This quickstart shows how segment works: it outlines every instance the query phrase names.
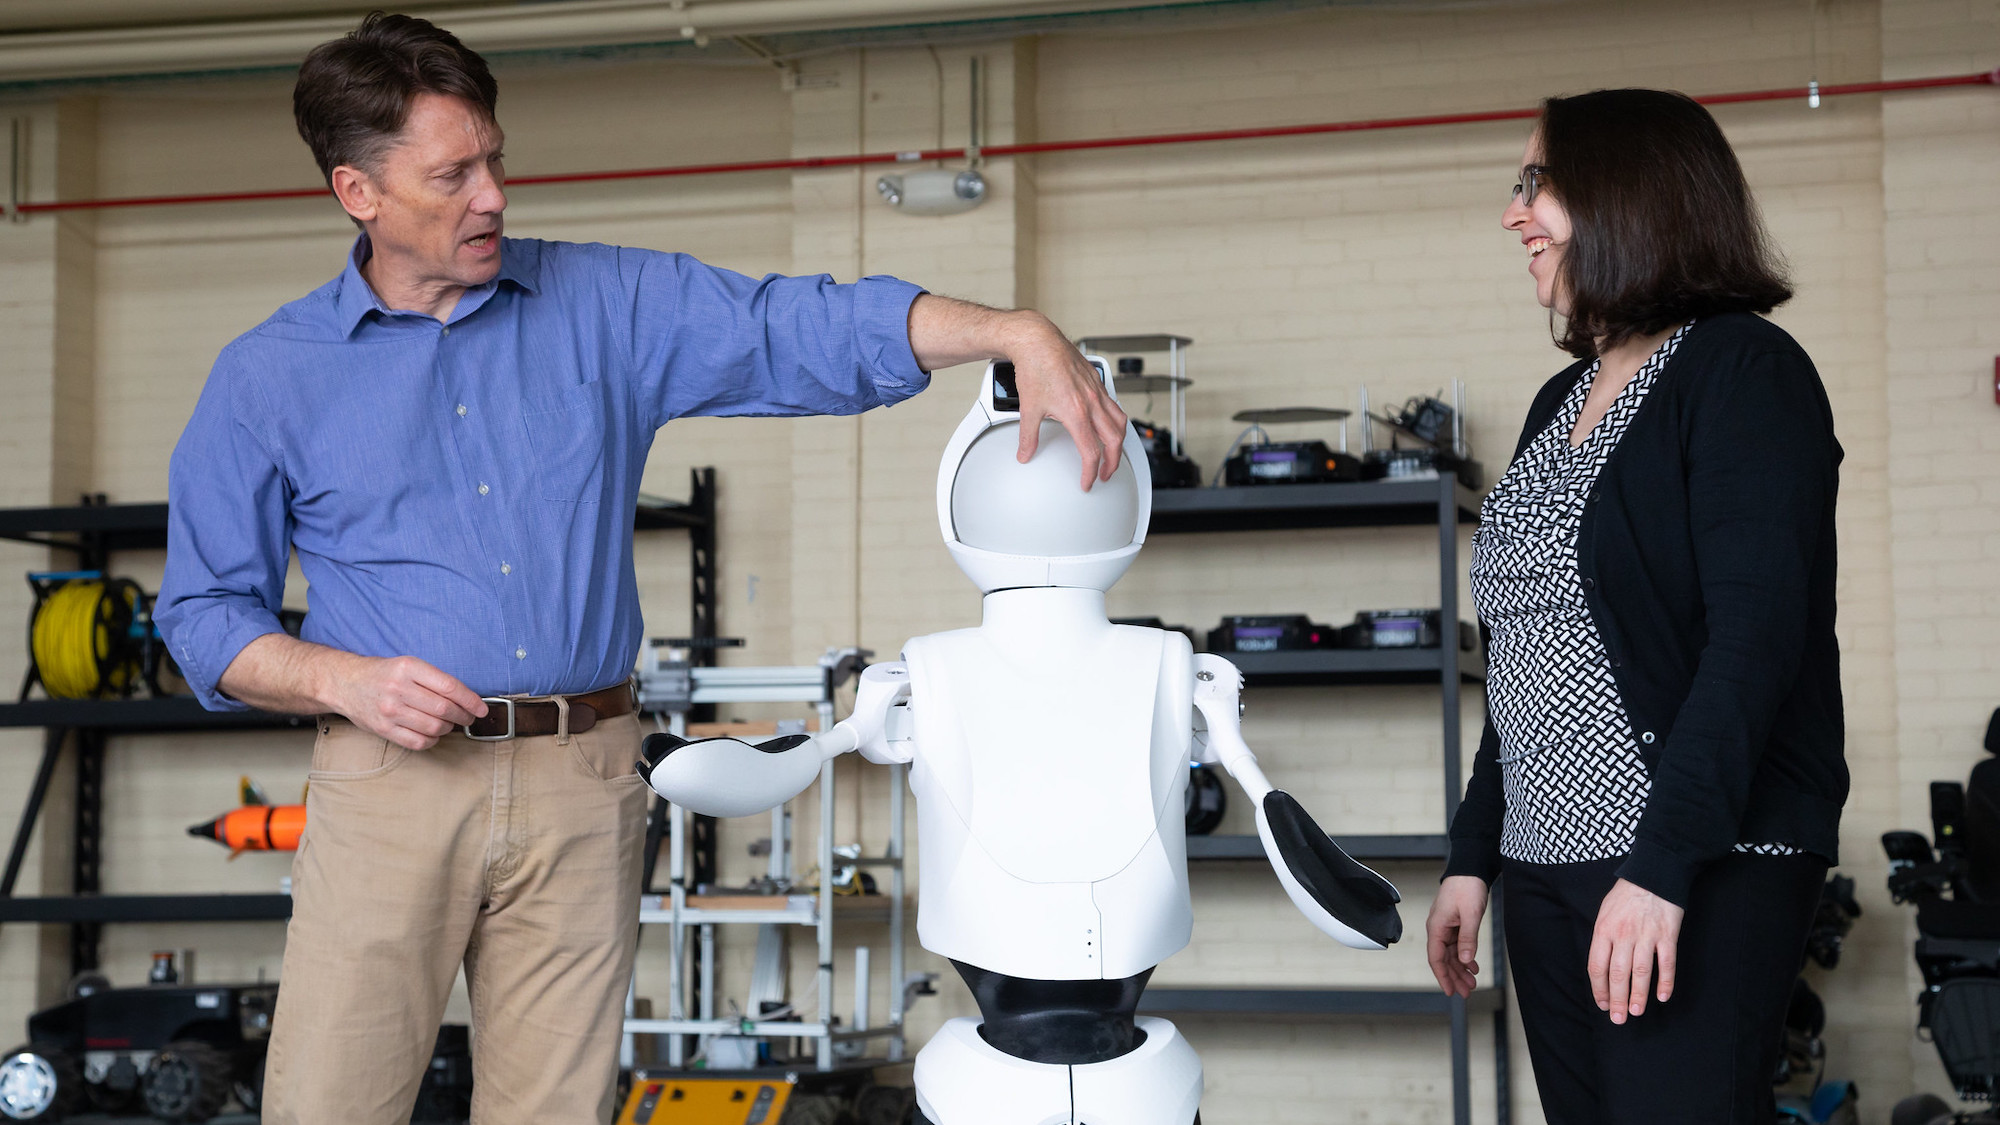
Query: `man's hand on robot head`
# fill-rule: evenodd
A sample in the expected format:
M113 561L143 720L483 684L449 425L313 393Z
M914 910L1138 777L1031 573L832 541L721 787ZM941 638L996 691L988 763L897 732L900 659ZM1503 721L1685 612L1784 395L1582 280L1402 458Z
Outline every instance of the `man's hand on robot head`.
M1017 460L1025 465L1037 451L1041 421L1046 418L1056 421L1069 433L1083 461L1082 488L1087 492L1096 481L1109 481L1119 465L1129 419L1107 390L1098 372L1051 322L1043 321L1047 331L1033 334L1026 345L1016 349L1009 357L1014 362L1020 403L1020 441Z
M745 816L769 810L803 791L816 779L825 756L812 735L789 735L754 744L732 738L682 739L669 733L650 734L643 742L641 759L636 763L637 772L660 796L699 814L723 817Z

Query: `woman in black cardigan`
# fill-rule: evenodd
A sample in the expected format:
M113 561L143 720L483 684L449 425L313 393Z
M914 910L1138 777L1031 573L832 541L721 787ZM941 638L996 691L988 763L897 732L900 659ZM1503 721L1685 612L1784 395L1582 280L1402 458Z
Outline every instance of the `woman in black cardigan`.
M1451 826L1451 858L1427 927L1429 962L1446 992L1467 995L1475 984L1477 935L1491 883L1499 876L1514 979L1544 1108L1551 1125L1763 1124L1775 1116L1771 1085L1783 1019L1847 790L1836 635L1834 510L1840 453L1825 392L1810 359L1786 333L1758 316L1790 298L1735 157L1711 116L1690 98L1649 90L1614 90L1546 101L1503 223L1529 251L1528 268L1563 349L1579 358L1536 395L1514 460L1485 502L1473 549L1472 586L1488 641L1488 719L1465 799Z

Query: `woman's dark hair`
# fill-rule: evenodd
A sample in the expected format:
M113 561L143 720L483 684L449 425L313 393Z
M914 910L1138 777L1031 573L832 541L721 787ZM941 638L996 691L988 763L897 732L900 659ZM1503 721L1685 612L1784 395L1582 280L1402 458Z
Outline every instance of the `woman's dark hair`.
M1548 185L1569 216L1573 231L1558 266L1556 285L1570 306L1560 333L1552 326L1557 345L1578 358L1593 358L1599 350L1700 317L1738 311L1768 312L1792 296L1782 261L1771 246L1738 161L1713 117L1698 103L1679 93L1642 89L1614 89L1546 100L1538 128Z
M342 164L372 170L403 128L417 94L430 93L459 97L481 108L489 119L495 117L497 86L481 56L462 45L455 36L420 18L374 11L350 35L314 47L302 65L293 95L296 126L330 185L332 171Z

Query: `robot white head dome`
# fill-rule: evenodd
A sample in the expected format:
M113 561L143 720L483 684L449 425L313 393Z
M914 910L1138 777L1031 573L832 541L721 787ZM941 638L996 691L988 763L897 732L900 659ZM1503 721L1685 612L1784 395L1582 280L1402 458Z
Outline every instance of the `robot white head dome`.
M949 443L939 468L938 499L941 531L957 565L985 592L1018 587L1065 586L1107 590L1125 571L1143 543L1151 505L1150 473L1136 434L1127 428L1122 460L1112 477L1083 492L1081 455L1065 429L1053 421L1042 422L1037 453L1025 466L1018 462L1019 419L1010 363L990 366L979 397ZM1106 365L1092 357L1101 375Z
M1138 488L1130 464L1122 461L1110 481L1096 483L1088 493L1077 486L1082 476L1082 458L1068 432L1056 422L1042 421L1037 454L1025 465L1017 460L1019 422L1002 423L982 431L960 460L952 485L951 518L960 544L985 551L1039 557L1076 557L1118 550L1132 543L1137 524Z

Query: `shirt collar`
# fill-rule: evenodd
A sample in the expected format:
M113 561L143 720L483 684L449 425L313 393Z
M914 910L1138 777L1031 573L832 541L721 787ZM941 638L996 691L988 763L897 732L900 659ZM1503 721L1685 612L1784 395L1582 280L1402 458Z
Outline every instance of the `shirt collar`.
M389 315L395 312L380 300L360 271L373 252L370 241L365 232L358 235L339 281L335 302L337 325L344 334L351 335L371 311ZM494 281L468 289L447 321L453 323L483 305L502 280L511 283L530 295L537 294L539 287L540 244L531 240L503 239L501 270Z

